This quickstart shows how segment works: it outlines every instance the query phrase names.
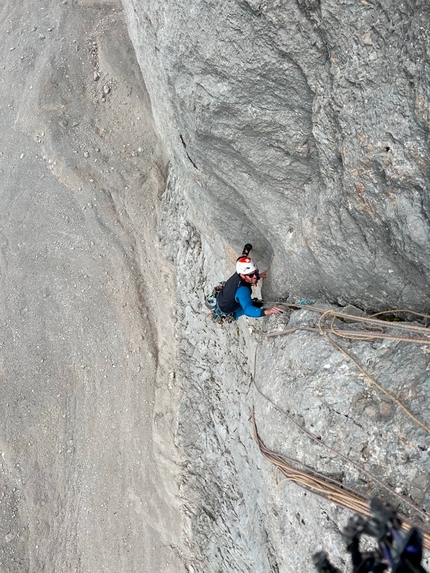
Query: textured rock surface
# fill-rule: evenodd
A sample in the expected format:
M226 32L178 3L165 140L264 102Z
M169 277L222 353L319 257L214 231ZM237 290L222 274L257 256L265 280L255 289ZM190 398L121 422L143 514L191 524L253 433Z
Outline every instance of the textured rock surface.
M269 339L261 344L257 381L262 391L278 405L287 410L298 423L328 445L354 461L361 467L421 506L428 508L430 489L428 474L430 466L428 433L414 422L388 397L378 390L359 372L354 364L317 333L313 335L298 331L285 337ZM344 341L340 344L387 390L404 403L428 425L430 420L428 388L429 347L385 340L369 342ZM346 485L356 487L366 496L378 495L387 499L387 494L378 484L319 444L313 442L264 400L258 397L257 418L262 436L268 446L337 479ZM324 519L333 519L340 526L345 523L345 512L335 513L322 507L322 511L318 512L319 503L308 499L309 493L299 511L304 522L288 529L288 536L297 547L307 547L307 552L311 553L316 540L310 532L316 524L324 532ZM284 503L279 495L279 512L274 518L276 531L294 522L296 508ZM288 326L316 326L315 313L303 311L293 314ZM292 565L287 546L279 538L276 550L280 562ZM323 533L316 536L321 547L327 544ZM285 495L294 495L294 486L288 486ZM391 493L388 497L404 506Z
M186 534L192 548L189 571L265 571L269 572L312 571L311 556L319 547L326 549L335 563L345 571L348 567L340 532L351 513L286 482L277 487L273 467L262 458L253 440L249 416L254 406L260 436L269 448L299 461L358 490L365 496L378 495L398 503L398 499L354 466L310 440L258 393L252 382L254 358L257 357L256 384L269 398L292 415L299 424L381 481L428 511L429 495L430 446L427 432L415 424L387 397L372 386L349 360L318 334L300 331L285 337L265 338L267 333L289 328L304 327L315 328L318 315L310 311L302 311L267 322L244 319L223 327L215 326L202 313L202 292L212 284L200 270L209 267L211 247L185 216L186 207L178 197L176 183L172 179L165 195L164 235L171 238L165 247L176 262L179 282L178 299L179 366L178 380L183 392L178 418L177 444L184 450L183 483L181 494L185 500ZM342 342L345 349L382 384L428 425L430 421L428 394L430 361L429 347L385 340L368 342ZM408 504L400 504L408 514Z
M182 185L205 223L210 222L226 243L240 250L246 226L247 238L257 246L259 258L267 262L276 257L270 289L277 295L294 292L309 297L323 296L332 302L350 302L365 308L404 306L429 309L429 258L428 127L429 5L425 2L366 2L327 0L232 1L227 3L158 1L124 0L131 35L152 97L155 117L163 138L174 154Z
M369 495L376 490L363 475L316 449L258 396L250 384L255 345L268 324L244 320L220 330L207 322L202 313L202 297L215 282L230 275L236 255L246 241L253 242L258 265L271 267L270 279L263 292L267 300L289 295L372 309L404 306L429 311L428 83L429 9L425 2L235 1L224 3L123 0L129 30L152 102L155 120L170 158L170 183L164 198L164 244L177 268L179 364L178 381L183 393L178 419L177 443L183 448L185 459L182 495L186 501L187 535L193 555L189 571L310 571L310 556L316 548L325 547L339 566L345 558L340 533L349 513L287 484L275 489L272 467L262 461L252 440L248 416L254 402L261 435L269 447L298 458ZM267 341L260 346L258 377L265 391L320 437L428 510L428 436L404 419L388 400L372 392L352 365L316 334L298 333L290 338ZM374 367L379 377L428 423L428 355L425 350L383 342L353 345L359 361ZM308 322L302 312L291 320ZM270 323L285 325L287 316Z
M0 383L0 570L4 573L43 572L184 571L175 551L180 544L181 518L171 493L175 488L175 452L170 411L175 401L175 389L169 374L174 369L172 267L160 254L154 241L166 161L153 128L148 98L121 15L121 6L115 2L3 2L1 5L0 94L1 105L0 204L1 341Z
M1 365L0 428L0 570L9 572L70 571L287 573L311 571L311 553L324 546L339 566L345 557L339 532L349 513L288 483L276 487L273 469L261 456L252 437L249 415L254 405L260 435L269 448L286 453L371 495L376 488L365 476L313 444L258 394L251 380L257 342L256 384L301 424L429 512L429 438L373 389L346 359L315 333L299 332L283 338L266 339L268 330L287 326L289 315L266 321L241 321L219 329L207 319L201 302L215 282L230 275L237 252L247 240L254 243L258 264L272 267L264 298L292 295L354 304L366 308L400 306L428 309L428 8L424 2L238 1L224 3L124 0L129 30L149 92L149 99L115 1L11 2L2 5L0 172ZM429 424L429 348L386 342L343 343L386 386ZM288 325L315 325L315 314L294 312ZM153 238L157 232L167 260ZM150 99L160 136L155 134Z

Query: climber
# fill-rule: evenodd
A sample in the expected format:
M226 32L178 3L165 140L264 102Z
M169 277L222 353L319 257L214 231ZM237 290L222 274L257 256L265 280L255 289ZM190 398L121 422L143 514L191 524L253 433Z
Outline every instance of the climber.
M257 286L259 279L263 279L267 277L267 270L260 274L253 261L248 255L250 249L245 248L252 245L246 245L244 249L244 254L236 260L236 271L227 281L224 286L218 288L216 299L219 310L225 315L229 316L233 315L235 319L243 315L256 318L264 316L282 314L283 310L279 307L275 306L271 308L261 308L253 302L251 295L253 286Z

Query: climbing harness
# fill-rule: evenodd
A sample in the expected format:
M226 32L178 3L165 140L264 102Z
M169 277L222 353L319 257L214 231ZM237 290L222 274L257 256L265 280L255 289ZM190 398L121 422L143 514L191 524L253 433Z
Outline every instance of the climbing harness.
M233 313L229 314L225 313L219 308L217 298L219 293L225 285L225 282L221 282L216 286L215 286L211 294L205 298L205 305L210 311L207 316L212 319L215 323L219 324L230 323L235 321L236 319Z

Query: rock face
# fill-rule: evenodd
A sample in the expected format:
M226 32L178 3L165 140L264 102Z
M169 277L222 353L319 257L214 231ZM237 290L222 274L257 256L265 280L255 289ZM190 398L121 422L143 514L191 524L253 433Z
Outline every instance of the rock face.
M174 158L175 169L192 204L197 205L202 225L209 227L238 251L246 236L257 248L258 258L267 263L274 260L270 291L277 296L288 292L371 309L403 306L429 310L429 258L428 127L429 5L424 1L411 3L390 1L366 2L327 0L234 1L223 3L197 2L193 4L163 1L124 0L131 35L151 96L158 127Z
M25 2L20 3L4 2L1 9L0 98L2 103L0 169L0 314L1 318L0 399L0 570L4 573L49 572L182 571L175 549L180 543L181 517L170 493L175 488L175 451L170 410L176 402L169 375L174 370L173 267L160 253L154 240L159 212L159 198L165 187L166 159L154 129L148 97L126 30L119 2Z
M249 416L254 407L259 433L267 447L359 491L364 498L376 496L389 500L422 525L422 516L410 507L408 500L428 512L430 488L428 478L430 445L427 431L404 413L393 399L398 399L429 428L430 418L428 394L430 364L429 345L419 345L393 340L341 341L342 347L392 395L388 396L362 375L354 363L318 334L317 322L320 314L303 310L272 320L241 319L236 323L222 326L214 325L202 312L202 292L210 286L200 271L208 264L211 249L187 217L188 211L183 199L178 201L177 184L172 178L164 198L164 237L170 237L165 248L177 265L178 293L178 381L183 395L179 406L176 439L184 454L183 476L180 493L184 501L187 545L192 549L187 563L190 571L209 571L268 572L312 571L311 555L323 547L339 568L349 571L341 531L351 513L293 484L285 483L277 487L273 467L262 458L253 439ZM266 337L283 329L300 329L286 336ZM285 410L302 429L274 408L274 404ZM303 429L314 434L317 440L311 441ZM385 328L387 335L397 333Z
M1 10L0 113L0 314L2 326L0 373L0 566L1 572L270 573L309 572L312 552L325 547L340 568L346 559L340 532L350 512L290 483L276 484L273 468L262 456L253 438L250 414L254 408L260 438L270 448L360 491L363 496L382 495L418 521L421 507L429 513L429 442L427 429L406 415L393 397L405 404L423 424L430 424L429 394L430 346L386 339L342 341L343 347L389 391L388 397L358 372L354 363L315 331L319 314L309 310L287 311L282 317L217 325L207 319L202 301L216 282L232 274L236 257L245 242L252 242L259 267L270 266L270 277L263 290L265 300L310 298L322 308L348 303L365 310L404 306L429 311L428 188L427 176L429 8L426 3L319 0L196 2L123 0L131 44L117 0L38 1L4 2ZM289 328L295 332L271 338L265 335Z
M272 468L258 455L248 419L253 405L263 440L268 446L360 490L365 497L376 493L394 501L400 491L428 512L428 432L402 415L394 401L375 390L344 356L316 334L304 331L284 339L265 340L267 328L286 327L289 316L267 322L242 319L236 324L217 328L205 318L201 302L215 282L232 274L234 261L246 241L254 244L254 255L261 269L270 265L270 279L262 291L266 300L307 298L343 306L349 303L366 310L406 307L424 312L429 310L429 245L428 142L430 10L426 2L339 2L332 0L194 2L123 0L130 34L151 99L155 121L170 160L169 183L163 199L164 223L161 238L177 272L178 384L182 392L176 437L185 457L181 495L185 500L186 538L191 551L187 562L190 571L309 571L311 553L325 546L339 567L346 561L340 532L350 514L288 483L275 488ZM345 343L360 364L374 368L375 377L429 425L428 348L392 341ZM394 490L393 495L341 459L321 451L264 400L252 385L254 353L258 343L257 379L266 393L299 423ZM291 315L291 324L315 328L315 320L302 311Z

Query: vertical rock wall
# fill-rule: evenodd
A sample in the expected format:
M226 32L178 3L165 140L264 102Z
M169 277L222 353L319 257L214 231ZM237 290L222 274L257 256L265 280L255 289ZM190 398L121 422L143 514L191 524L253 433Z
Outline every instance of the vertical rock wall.
M164 190L167 161L153 125L149 100L125 27L120 2L107 0L7 2L0 4L0 94L0 494L0 569L2 573L71 572L184 572L178 551L181 541L181 514L174 500L178 470L171 412L176 396L169 376L175 367L173 269L154 241L160 210L160 196Z
M193 223L184 198L180 198L178 181L171 175L164 198L163 237L165 250L175 262L177 273L177 334L179 349L176 383L182 395L176 416L178 424L175 439L184 456L180 493L185 521L184 539L189 550L186 560L189 571L283 572L312 570L311 556L317 549L325 548L338 567L348 571L341 531L351 513L293 484L285 483L277 486L273 467L262 458L254 441L249 416L254 407L260 436L268 447L314 469L346 486L356 488L365 498L377 495L394 503L415 519L420 516L398 498L397 493L428 511L429 497L430 444L427 432L402 411L393 399L383 393L361 374L354 363L343 355L317 332L318 313L303 310L274 320L261 321L241 319L236 323L219 327L206 318L202 305L202 295L214 280L203 275L202 269L210 267L211 246ZM344 340L340 343L380 384L428 426L430 422L429 393L430 345L422 346L389 340L354 342ZM263 393L318 439L313 441L257 391L254 380ZM265 335L285 328L298 330L288 335L268 339ZM338 453L328 450L323 444L335 449ZM389 493L381 483L391 488Z
M353 366L312 333L303 333L290 341L263 342L266 329L286 326L289 316L269 322L241 320L220 330L205 319L201 301L215 281L228 277L243 242L252 241L260 268L271 265L270 279L263 290L266 300L291 295L374 309L405 306L428 311L429 277L428 113L429 9L425 2L305 0L198 2L123 0L129 32L150 94L155 120L170 159L170 179L164 198L163 245L177 271L177 333L179 352L176 384L182 394L176 439L184 454L181 486L186 524L187 566L190 572L248 571L282 572L311 570L310 556L317 548L326 547L340 568L346 563L340 533L349 513L288 484L275 489L272 467L262 462L252 438L248 417L254 404L263 439L269 445L369 495L385 492L346 464L314 448L260 397L252 384L255 349L259 342L257 378L267 393L303 425L428 511L429 436L400 416L392 403L367 386ZM428 423L428 348L418 351L391 343L365 343L348 348L368 366L374 366L390 390ZM316 327L305 313L292 315L292 324ZM407 371L396 380L403 366Z
M221 3L124 0L129 29L151 96L158 128L169 147L187 197L198 208L201 225L213 227L226 243L240 249L245 234L257 246L259 258L269 263L276 256L270 291L277 294L296 293L371 308L397 306L428 307L429 283L428 112L429 8L426 2L366 2L325 0L233 1Z

